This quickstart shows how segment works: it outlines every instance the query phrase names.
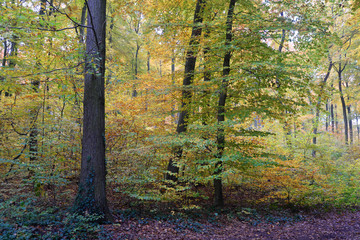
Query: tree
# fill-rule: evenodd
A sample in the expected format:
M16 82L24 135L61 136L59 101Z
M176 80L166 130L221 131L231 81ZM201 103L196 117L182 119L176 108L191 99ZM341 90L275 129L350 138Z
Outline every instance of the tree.
M223 71L222 75L223 79L220 88L219 93L218 108L217 119L218 123L217 136L217 152L216 156L219 160L215 166L215 174L218 175L222 172L222 159L225 147L225 137L224 128L223 124L225 120L225 107L227 95L228 82L228 78L230 73L230 67L231 53L232 53L230 45L232 40L232 30L234 11L236 0L230 0L229 7L227 15L226 24L226 34L225 45L226 51L223 62ZM214 198L214 204L219 207L223 207L224 203L222 191L222 180L221 176L216 176L214 180L214 187L215 191Z
M105 106L104 85L106 40L105 36L106 28L106 0L92 0L87 1L88 19L88 27L86 41L85 85L83 105L84 105L81 168L79 187L77 196L74 205L74 210L82 214L88 213L101 215L101 220L111 220L111 215L108 206L106 196L106 173L105 150Z
M188 124L189 112L188 107L191 102L192 96L192 90L189 88L193 81L196 62L197 56L197 46L199 43L199 38L202 32L202 27L198 26L203 22L203 13L205 6L205 0L197 0L194 16L194 21L191 35L189 43L189 48L186 54L185 66L182 95L181 102L181 109L176 130L177 134L181 134L186 132ZM177 181L177 175L179 172L179 168L176 164L174 160L170 159L167 168L168 172L166 175L166 179L169 180ZM181 159L183 151L183 147L181 145L175 149L175 159Z

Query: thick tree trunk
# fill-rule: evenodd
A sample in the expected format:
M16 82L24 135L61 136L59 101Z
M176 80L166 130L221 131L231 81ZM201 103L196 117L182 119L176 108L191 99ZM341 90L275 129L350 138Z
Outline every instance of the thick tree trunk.
M231 50L230 47L232 39L232 30L234 11L236 0L230 0L226 23L226 33L225 48L227 51L225 54L223 64L223 71L222 75L223 79L220 88L219 94L218 109L217 120L218 124L217 135L217 152L216 157L218 160L215 165L215 169L214 190L215 190L214 197L214 203L216 207L223 207L224 204L222 186L222 179L221 175L223 168L223 164L222 159L225 147L225 133L223 124L225 120L225 108L227 95L227 91L229 79L230 71Z
M106 40L105 36L106 28L106 0L89 0L87 5L88 9L88 25L92 27L87 30L86 45L86 55L84 100L83 101L84 106L83 127L82 147L81 170L78 192L74 205L74 211L83 214L87 213L92 214L97 214L102 217L98 220L111 220L111 217L106 198L106 175L105 152L105 106L104 85L105 63L105 44Z
M192 96L192 92L189 87L193 81L196 62L197 56L197 46L199 43L199 38L202 32L202 27L198 26L203 22L203 13L205 6L205 0L197 0L194 16L194 20L189 44L189 48L186 55L185 66L185 70L184 74L182 95L181 102L181 108L180 112L177 126L176 131L179 135L187 131L189 112L188 108L191 102ZM171 180L175 182L178 178L179 168L176 163L182 156L183 151L183 147L180 146L174 149L174 156L175 160L171 159L169 161L167 169L166 180Z

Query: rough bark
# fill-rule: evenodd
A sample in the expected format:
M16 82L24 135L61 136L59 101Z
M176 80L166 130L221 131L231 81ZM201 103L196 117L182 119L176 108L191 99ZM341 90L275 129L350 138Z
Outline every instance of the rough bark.
M96 214L102 217L98 220L112 220L106 198L106 173L105 150L105 105L104 86L106 37L105 39L106 23L106 0L87 0L88 20L88 24L91 28L87 29L86 46L86 55L84 97L83 103L84 107L83 124L81 167L80 179L78 191L73 207L74 211L83 214Z
M226 32L225 49L227 49L224 57L223 66L223 71L222 75L223 79L220 87L218 104L217 123L218 121L217 138L217 152L216 157L218 160L215 165L214 194L214 203L216 207L223 207L224 203L222 187L222 180L221 176L223 165L222 159L225 147L225 133L223 124L225 120L225 108L227 95L227 91L229 79L230 71L230 63L232 51L231 51L230 47L232 39L232 30L234 11L236 0L230 0L226 23Z
M179 135L187 131L188 121L189 115L188 106L190 105L192 97L192 92L189 87L192 83L194 78L194 74L197 56L197 46L199 43L199 38L202 32L202 28L200 25L203 21L203 13L205 6L206 0L197 0L194 16L192 31L189 43L189 48L186 54L185 67L183 83L183 87L181 101L181 108L177 125L176 131ZM168 165L167 169L166 180L171 180L176 182L178 178L179 168L175 162L182 157L183 151L182 145L174 149L174 158L177 160L170 159Z

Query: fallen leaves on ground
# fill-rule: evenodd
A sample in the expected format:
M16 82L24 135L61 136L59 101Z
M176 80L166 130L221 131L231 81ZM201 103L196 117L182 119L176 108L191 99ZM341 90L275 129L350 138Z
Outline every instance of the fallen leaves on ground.
M214 222L203 219L199 222L186 222L186 220L174 221L147 219L118 220L115 224L104 226L104 231L114 239L127 239L131 240L140 239L196 239L219 240L224 239L228 240L235 239L271 239L288 240L335 239L346 239L353 240L360 239L360 211L352 212L337 213L333 212L320 215L308 215L301 221L289 223L260 223L256 225L233 218L223 217Z

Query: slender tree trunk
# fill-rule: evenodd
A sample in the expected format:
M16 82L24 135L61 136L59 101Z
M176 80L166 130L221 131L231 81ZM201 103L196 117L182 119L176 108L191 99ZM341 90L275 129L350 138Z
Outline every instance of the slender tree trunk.
M283 128L286 133L285 138L286 143L288 146L292 146L291 135L291 127L289 123L288 112L289 111L285 110L285 119L284 126ZM280 43L278 49L279 53L281 53L284 46L285 41L286 37L286 30L284 29L282 29L282 33ZM276 86L279 87L280 85L278 76L276 76ZM283 11L282 13L281 11L280 16L283 17L284 15ZM281 62L277 63L280 64L280 63Z
M360 129L359 122L359 118L358 114L356 114L357 128L358 143L360 143Z
M162 77L162 62L160 59L159 64L159 75L161 79Z
M348 125L347 110L345 100L342 89L342 71L344 70L345 66L342 69L341 63L339 63L338 76L338 80L339 86L338 84L340 94L340 98L342 106L343 112L344 129L345 139L345 144L348 144L349 140L347 139L349 138Z
M347 108L348 118L349 132L350 144L353 144L353 127L352 122L351 109L351 105L348 105ZM346 88L349 88L348 82L346 82ZM347 99L349 103L350 101L350 99L348 95Z
M348 117L349 133L350 140L350 144L353 144L353 127L352 123L351 110L351 105L349 105L348 107L347 105Z
M172 85L175 86L175 53L174 51L174 55L171 59L171 75ZM174 102L172 102L172 108L171 115L174 120L174 121L176 125L177 121L175 118L175 113L174 115L175 109L176 107Z
M37 162L36 161L38 157L38 139L39 131L36 124L38 113L39 110L34 106L30 111L30 117L32 120L32 124L29 133L29 159L31 163ZM46 8L46 0L41 0L40 10L39 11L39 15L42 19L45 14ZM38 93L40 84L40 81L37 79L31 81L32 88L35 93ZM33 175L33 172L30 168L30 175Z
M137 81L138 77L138 56L140 48L140 46L137 42L135 54L134 72L134 80ZM136 82L135 84L134 82L133 87L132 97L137 97L138 94L136 88Z
M329 113L328 115L329 111L329 107L328 100L325 105L326 116L326 120L325 125L326 132L328 132L329 124Z
M92 27L87 30L86 45L86 54L84 99L83 102L84 106L83 127L81 167L80 179L78 191L73 207L74 211L83 214L97 214L102 217L99 220L112 220L108 206L106 196L106 174L105 151L105 100L104 89L106 28L106 0L87 0L88 16L88 25Z
M2 66L5 67L6 63L7 52L8 48L7 40L6 40L3 42L4 48L2 63Z
M198 51L197 46L199 43L199 37L201 36L202 28L200 25L203 21L203 12L205 7L206 1L204 0L197 0L194 16L194 20L189 44L189 48L186 54L185 67L184 77L183 82L183 87L181 101L181 108L180 112L177 126L176 131L179 135L186 132L188 124L189 112L188 108L191 102L192 96L192 92L189 87L192 83L194 78L194 74L196 62L197 57L196 56ZM171 180L175 182L178 178L179 168L176 163L182 156L183 150L183 146L179 146L174 149L174 160L172 157L169 161L167 169L166 180Z
M331 125L332 133L335 133L335 125L334 110L334 106L331 102L330 107L330 111L331 121Z
M225 120L225 108L227 95L227 91L229 79L230 71L231 50L230 47L232 39L232 30L234 11L236 0L230 0L226 23L226 33L225 48L227 51L225 54L223 64L223 71L222 75L223 79L221 84L219 93L218 110L217 119L218 123L217 136L217 152L216 157L218 160L215 165L215 169L214 190L215 190L214 197L214 202L215 206L219 207L223 207L224 204L222 186L222 179L221 174L223 169L223 165L222 158L224 153L225 145L225 133L223 124Z
M200 104L201 109L202 107L202 116L201 114L202 120L202 124L207 126L209 118L210 98L210 91L206 90L207 86L208 85L204 85L205 89L201 91ZM203 81L208 83L211 79L210 62L209 63L210 58L209 53L210 52L210 48L206 42L203 50L204 60L204 70ZM210 34L210 31L208 27L206 27L204 32L204 37L205 43L208 38L209 38Z
M86 18L87 8L86 2L84 2L84 6L83 6L81 14L81 18L80 22L82 26L84 26L86 22ZM79 37L79 41L80 43L84 43L85 41L84 27L80 27L79 32L80 32ZM110 41L111 43L111 40Z
M316 145L317 143L317 133L319 120L320 110L320 106L322 98L323 91L327 81L330 75L333 64L330 58L329 63L329 65L327 73L324 78L322 82L320 87L320 91L316 105L316 110L315 108L316 113L315 114L315 118L313 130L313 144ZM316 157L316 151L317 150L313 149L312 154L313 157Z

